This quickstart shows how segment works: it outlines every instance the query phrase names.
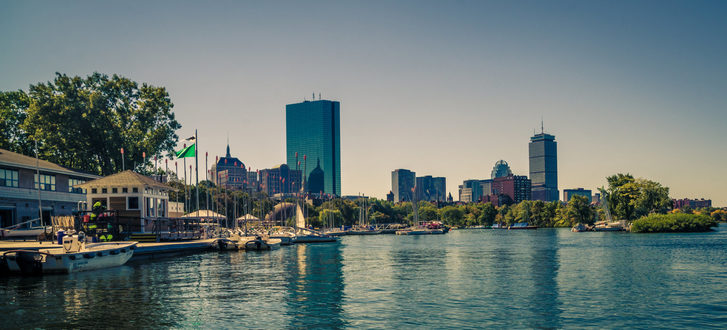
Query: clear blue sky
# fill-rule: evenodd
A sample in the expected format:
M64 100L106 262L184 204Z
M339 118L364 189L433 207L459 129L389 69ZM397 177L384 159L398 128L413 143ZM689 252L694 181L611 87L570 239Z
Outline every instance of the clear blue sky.
M390 170L407 167L422 175L447 176L449 190L457 199L457 185L467 178L488 178L492 167L499 158L508 161L516 174L528 174L527 142L543 116L546 129L559 141L559 188L595 188L605 184L605 176L624 171L669 185L673 197L711 197L716 205L727 205L727 1L372 1L288 2L266 1L193 2L175 1L0 1L0 90L27 89L29 84L51 80L55 71L82 76L95 71L121 74L134 80L168 87L184 137L199 129L201 150L223 156L228 131L232 153L253 169L270 167L285 161L284 106L321 92L323 98L341 101L342 185L344 195L362 193L382 197L390 190Z

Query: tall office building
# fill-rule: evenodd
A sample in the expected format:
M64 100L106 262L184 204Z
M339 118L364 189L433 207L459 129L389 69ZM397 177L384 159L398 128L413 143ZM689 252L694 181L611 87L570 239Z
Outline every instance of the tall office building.
M446 178L442 177L434 177L430 176L416 177L416 191L415 191L417 200L434 201L446 201Z
M323 171L323 193L341 196L340 138L340 103L336 101L322 100L317 100L286 105L286 153L287 163L290 168L301 170L306 181L315 169L317 175L321 174L318 170ZM311 191L316 194L321 191ZM315 177L318 183L319 177Z
M557 165L557 143L554 135L546 134L541 128L541 133L535 135L530 138L529 149L529 168L530 178L532 185L532 198L535 200L550 201L555 201L559 200Z
M413 191L415 183L416 173L405 169L398 169L393 171L392 172L392 191L394 195L394 201L397 202L408 201L412 201L413 197Z

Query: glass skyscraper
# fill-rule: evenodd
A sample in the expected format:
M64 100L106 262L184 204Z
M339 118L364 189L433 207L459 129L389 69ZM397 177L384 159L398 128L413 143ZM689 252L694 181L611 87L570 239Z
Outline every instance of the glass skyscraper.
M340 141L340 103L336 101L322 100L316 100L286 105L286 154L288 166L292 169L301 169L306 181L318 164L323 172L323 193L341 196ZM319 191L311 191L311 193L319 193Z
M557 143L554 135L547 134L542 132L531 137L529 145L529 164L532 196L530 197L534 200L551 201L555 201L559 200L557 164Z

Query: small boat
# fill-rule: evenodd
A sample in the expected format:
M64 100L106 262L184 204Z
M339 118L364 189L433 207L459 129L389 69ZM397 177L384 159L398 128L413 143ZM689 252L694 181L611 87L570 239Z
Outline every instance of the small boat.
M381 230L367 229L357 229L353 230L353 229L346 233L346 235L377 235L382 233L382 231Z
M281 240L281 245L285 246L288 245L292 245L293 243L294 236L293 235L283 234L274 234L269 237L272 239L277 239Z
M602 222L597 222L593 228L594 231L600 232L604 232L625 231L626 229L626 222L624 221L614 221L610 222L604 221L600 221Z
M339 239L338 238L334 236L324 235L298 235L294 238L293 242L296 243L316 243L331 242L335 242Z
M588 226L581 223L578 223L578 224L572 227L571 230L573 232L584 232L589 231L589 230Z
M527 230L535 229L539 228L536 226L532 226L527 223L523 222L519 223L517 223L513 224L508 227L509 230Z
M237 242L234 240L222 238L216 241L217 244L213 246L215 248L221 251L228 250L236 250L238 249Z
M42 234L47 234L52 232L52 226L44 226L39 223L40 219L34 219L3 228L0 228L0 239L12 239L35 238Z
M508 227L503 225L499 223L496 223L491 226L491 229L508 229Z
M265 239L260 237L256 237L258 238L245 242L244 249L250 251L250 250L257 251L268 250L272 250L280 248L281 244L281 239L271 238Z
M26 275L32 275L62 273L68 273L100 269L120 266L126 263L133 255L137 242L121 242L85 243L85 237L63 237L63 247L34 250L11 250L3 253L3 258L9 272Z

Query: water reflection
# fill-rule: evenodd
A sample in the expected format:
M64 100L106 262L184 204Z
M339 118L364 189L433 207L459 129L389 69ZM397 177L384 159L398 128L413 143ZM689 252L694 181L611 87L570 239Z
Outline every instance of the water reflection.
M290 317L288 327L297 328L313 327L334 328L343 327L346 323L342 317L342 303L344 288L342 269L341 244L298 244L289 249L294 252L289 255L292 259L287 261L288 296L286 300L287 312Z

